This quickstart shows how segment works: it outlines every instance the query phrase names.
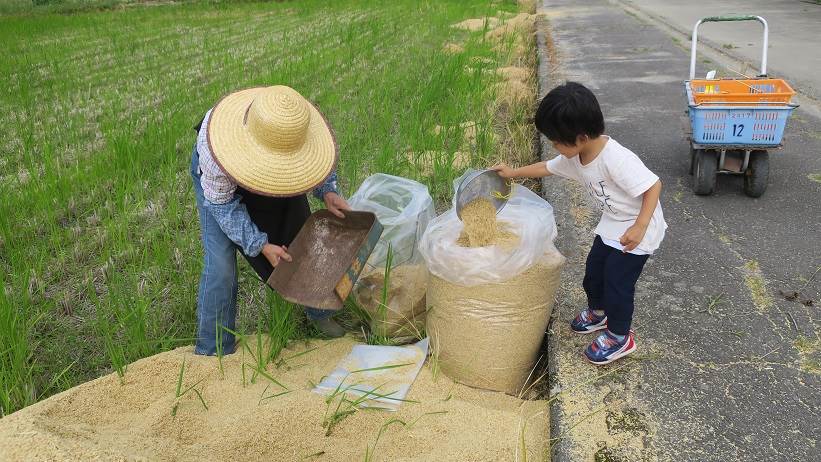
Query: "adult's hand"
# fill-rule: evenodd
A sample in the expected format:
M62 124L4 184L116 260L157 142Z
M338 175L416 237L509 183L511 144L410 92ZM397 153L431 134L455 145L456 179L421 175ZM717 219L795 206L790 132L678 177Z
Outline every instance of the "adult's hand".
M329 192L324 195L324 200L326 207L329 211L335 215L340 218L344 218L345 216L343 212L351 210L349 205L344 198L343 198L338 194L334 192Z
M292 261L292 257L287 253L287 246L279 246L268 243L262 248L262 253L274 268L278 265L281 260L284 260L289 262Z

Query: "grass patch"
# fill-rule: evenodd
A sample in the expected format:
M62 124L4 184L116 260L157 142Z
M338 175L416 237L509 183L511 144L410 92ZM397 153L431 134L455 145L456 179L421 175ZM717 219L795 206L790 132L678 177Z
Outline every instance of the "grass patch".
M513 164L533 160L532 105L497 102L498 75L488 71L507 64L533 68L536 54L522 51L518 40L500 44L482 34L449 27L462 20L517 10L515 2L440 0L434 2L355 0L295 2L191 2L82 11L68 15L44 8L0 18L0 40L7 52L0 54L0 71L5 77L0 99L0 149L0 283L0 370L2 415L55 393L114 370L125 380L127 363L189 342L196 334L196 296L202 257L199 226L189 171L194 124L223 94L242 87L287 83L317 104L333 124L342 153L338 169L343 193L351 193L367 175L378 172L404 176L426 183L440 207L450 198L453 180L463 172L452 161L466 146L452 131L434 131L435 126L457 127L468 120L476 123L466 158L475 167L503 159ZM237 332L262 332L273 342L244 344L253 357L245 380L255 380L291 339L315 336L297 309L275 298L240 258ZM423 173L407 152L435 153L430 172ZM455 54L442 51L444 43L459 43L465 51Z

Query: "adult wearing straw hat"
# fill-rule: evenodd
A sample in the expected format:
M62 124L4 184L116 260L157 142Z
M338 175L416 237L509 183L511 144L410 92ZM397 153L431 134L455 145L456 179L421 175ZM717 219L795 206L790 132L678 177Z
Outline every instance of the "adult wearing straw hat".
M197 308L198 328L195 354L215 355L220 339L223 353L235 351L235 336L218 325L235 331L237 289L236 251L240 251L262 280L266 281L281 259L292 261L286 249L311 213L306 194L310 192L323 201L331 212L342 218L349 205L337 192L335 168L338 160L338 148L330 125L321 113L295 90L286 86L247 88L227 95L208 111L198 127L198 137L192 153L191 169L205 255L199 286ZM330 318L333 312L305 307L306 316L326 335L337 338L345 331Z

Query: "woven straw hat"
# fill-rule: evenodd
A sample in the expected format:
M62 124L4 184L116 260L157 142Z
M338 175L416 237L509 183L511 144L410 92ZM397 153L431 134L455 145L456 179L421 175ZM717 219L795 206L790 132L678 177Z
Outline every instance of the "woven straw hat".
M246 89L231 93L218 102L211 114L207 130L209 147L216 161L225 173L243 188L262 195L278 197L288 197L308 192L322 183L334 169L337 161L338 150L332 129L321 113L308 101L292 88L285 86L271 86Z

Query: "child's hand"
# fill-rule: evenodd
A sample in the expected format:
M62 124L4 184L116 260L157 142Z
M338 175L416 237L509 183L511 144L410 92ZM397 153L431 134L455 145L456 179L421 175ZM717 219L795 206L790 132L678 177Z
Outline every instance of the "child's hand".
M648 225L638 224L640 223L634 223L619 239L621 245L624 246L624 252L628 252L634 250L644 238Z
M514 177L514 171L515 170L503 163L497 165L490 168L490 170L496 171L502 178L509 179Z

